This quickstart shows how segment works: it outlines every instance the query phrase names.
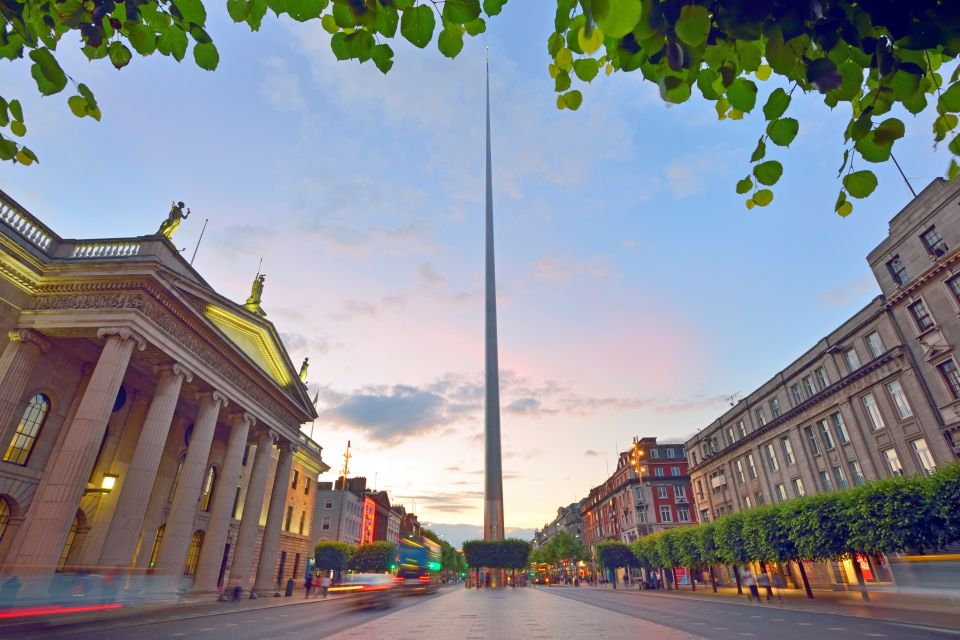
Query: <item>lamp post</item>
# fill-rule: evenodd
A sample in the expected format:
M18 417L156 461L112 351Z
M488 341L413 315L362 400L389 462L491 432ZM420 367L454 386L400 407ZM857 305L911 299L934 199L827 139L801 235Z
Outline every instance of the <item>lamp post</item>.
M98 487L89 487L85 488L84 495L93 494L98 494L105 495L110 493L114 488L119 477L117 474L105 473L101 481L101 485Z

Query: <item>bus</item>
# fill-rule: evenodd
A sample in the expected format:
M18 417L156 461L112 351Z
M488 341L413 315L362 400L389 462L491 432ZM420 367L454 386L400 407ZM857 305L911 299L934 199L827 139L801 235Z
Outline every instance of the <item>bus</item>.
M399 544L398 567L397 577L400 584L409 592L432 593L438 588L441 582L441 546L429 539L418 536L402 537Z

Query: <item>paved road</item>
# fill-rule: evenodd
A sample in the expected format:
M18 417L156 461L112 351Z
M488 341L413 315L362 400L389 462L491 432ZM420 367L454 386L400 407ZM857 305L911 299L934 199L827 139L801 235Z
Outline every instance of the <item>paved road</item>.
M959 632L851 616L791 610L772 604L714 602L645 595L630 591L597 590L590 588L547 588L542 590L554 597L572 600L598 608L641 619L707 639L729 640L736 638L775 638L779 640L809 640L813 638L880 638L922 640L955 640L960 636Z

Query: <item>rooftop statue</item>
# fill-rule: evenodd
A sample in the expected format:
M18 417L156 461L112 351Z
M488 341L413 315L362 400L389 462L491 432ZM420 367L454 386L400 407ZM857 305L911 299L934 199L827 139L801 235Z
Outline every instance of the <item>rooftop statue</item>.
M247 300L243 306L250 311L261 316L267 315L260 305L264 286L265 274L258 274L252 284L251 293Z
M307 378L307 374L309 366L309 358L305 357L302 363L299 373L299 378L301 382L305 383Z
M190 211L188 207L185 214L183 210L185 204L181 201L171 203L171 209L166 219L162 223L157 233L158 234L170 239L179 226L181 221L188 218Z

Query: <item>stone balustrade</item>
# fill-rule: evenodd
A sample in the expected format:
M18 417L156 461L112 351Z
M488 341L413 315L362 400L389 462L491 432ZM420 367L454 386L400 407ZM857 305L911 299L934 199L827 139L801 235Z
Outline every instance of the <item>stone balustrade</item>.
M74 259L95 258L109 258L114 257L119 258L136 256L140 254L141 244L139 241L129 240L119 240L121 241L91 242L78 243L74 245L69 257Z
M0 220L17 235L48 254L52 249L52 245L59 240L54 233L6 195L0 191Z

